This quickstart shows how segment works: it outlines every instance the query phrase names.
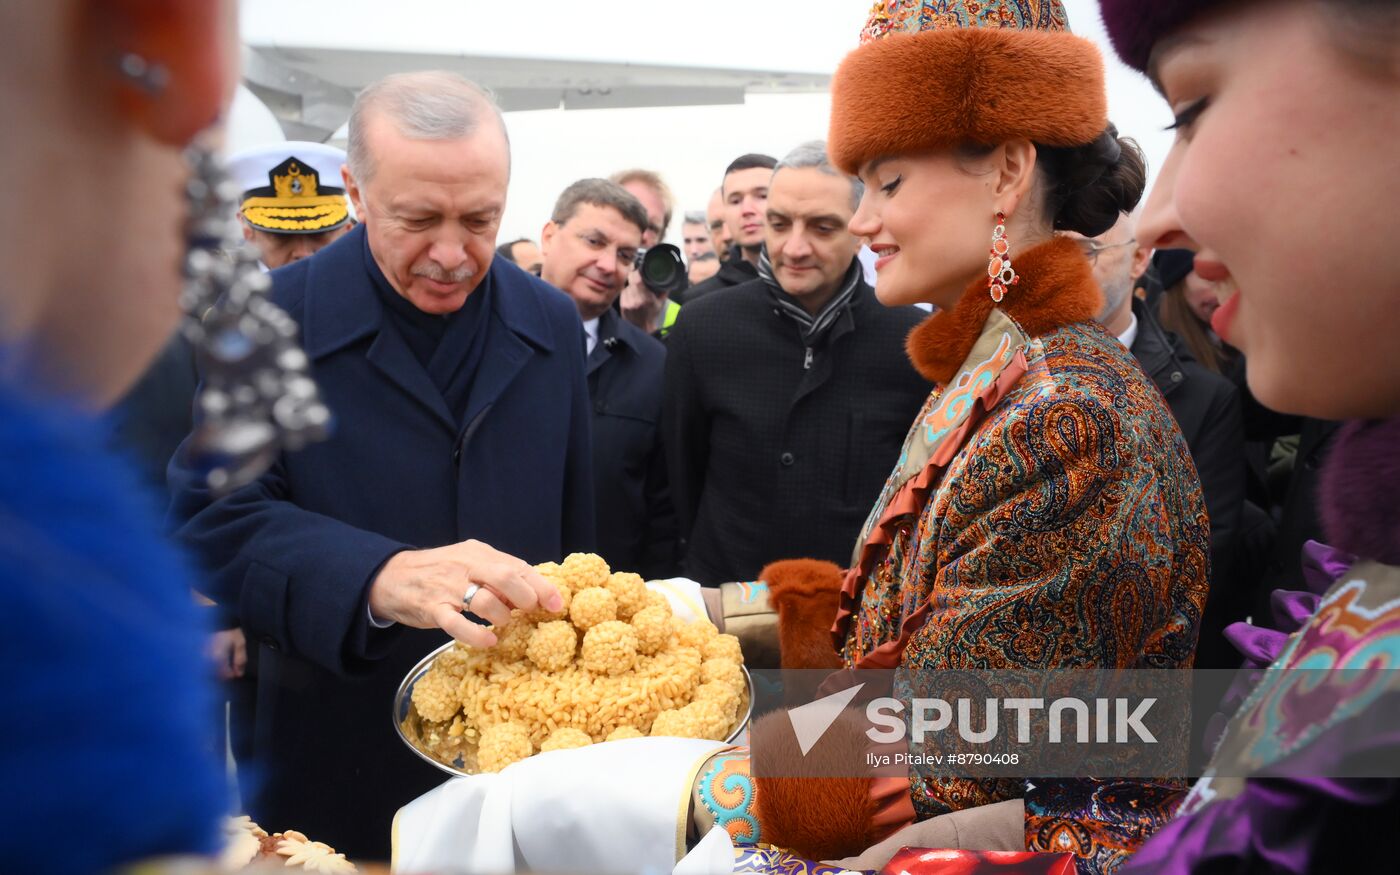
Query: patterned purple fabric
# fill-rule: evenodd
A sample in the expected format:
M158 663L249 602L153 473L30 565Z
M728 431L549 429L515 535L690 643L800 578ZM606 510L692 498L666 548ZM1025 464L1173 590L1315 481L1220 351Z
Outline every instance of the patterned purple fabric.
M1244 657L1242 669L1223 698L1219 709L1207 722L1204 750L1213 751L1223 735L1229 720L1260 681L1263 670L1275 661L1283 650L1290 635L1298 631L1316 612L1322 596L1356 561L1355 557L1315 541L1305 543L1302 559L1304 580L1308 587L1306 591L1275 591L1272 595L1274 629L1241 622L1231 624L1225 631L1226 637Z
M1400 544L1400 424L1399 420L1350 424L1341 434L1324 472L1323 515L1329 539L1363 556L1375 555L1388 564L1358 561L1343 553L1309 544L1306 567L1309 589L1320 590L1324 581L1336 574L1342 578L1319 599L1316 593L1288 594L1274 601L1276 620L1291 625L1311 607L1315 612L1295 635L1235 629L1233 637L1256 663L1269 659L1273 668L1231 721L1221 751L1253 753L1263 744L1283 752L1281 758L1265 761L1273 773L1316 776L1304 778L1250 777L1238 787L1203 777L1181 808L1183 813L1149 840L1121 871L1125 875L1183 875L1210 872L1269 872L1290 873L1394 870L1396 861L1391 839L1400 820L1400 778L1332 778L1348 760L1400 749L1400 725L1389 717L1395 706L1378 707L1371 698L1342 698L1308 709L1306 685L1290 679L1294 665L1369 665L1389 675L1384 659L1400 650L1400 572L1394 565ZM1261 718L1274 713L1277 725Z
M1271 597L1274 623L1273 629L1240 622L1232 624L1225 630L1226 637L1245 657L1244 668L1265 668L1279 656L1289 635L1301 628L1316 612L1322 595L1355 564L1357 557L1315 541L1307 541L1303 553L1303 573L1308 589L1304 591L1275 591Z

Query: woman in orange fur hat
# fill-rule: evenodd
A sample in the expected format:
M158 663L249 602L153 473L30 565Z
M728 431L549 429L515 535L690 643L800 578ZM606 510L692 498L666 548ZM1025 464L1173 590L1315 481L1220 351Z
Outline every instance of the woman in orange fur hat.
M1102 304L1088 262L1064 230L1095 237L1136 205L1146 180L1142 154L1108 123L1101 56L1090 43L1069 33L1059 0L1026 3L881 0L856 50L835 73L829 146L833 163L864 180L867 192L850 226L877 253L877 295L887 306L926 302L938 308L907 340L912 364L936 384L862 533L849 571L777 564L765 572L778 609L785 653L808 652L834 619L835 654L845 667L937 670L1189 668L1208 581L1208 527L1193 463L1171 414L1126 348L1093 321ZM1168 815L1178 787L1144 782L1054 781L989 780L936 777L913 768L905 780L755 779L761 839L825 859L858 852L907 822L1023 796L1028 849L1074 852L1082 872L1111 871ZM756 724L754 745L785 731L781 717ZM801 775L796 763L766 773Z

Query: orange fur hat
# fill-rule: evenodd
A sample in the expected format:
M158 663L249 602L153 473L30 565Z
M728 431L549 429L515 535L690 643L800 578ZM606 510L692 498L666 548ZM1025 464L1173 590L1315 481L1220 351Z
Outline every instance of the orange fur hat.
M863 37L872 40L847 56L834 75L828 151L833 163L847 173L856 173L866 162L885 156L953 147L968 142L993 145L1021 136L1046 146L1076 146L1093 142L1109 125L1102 56L1093 44L1064 30L1064 14L1057 0L1038 3L1042 14L1024 21L1003 8L1019 5L1003 0L975 4L979 12L921 12L921 5L904 0L881 0Z

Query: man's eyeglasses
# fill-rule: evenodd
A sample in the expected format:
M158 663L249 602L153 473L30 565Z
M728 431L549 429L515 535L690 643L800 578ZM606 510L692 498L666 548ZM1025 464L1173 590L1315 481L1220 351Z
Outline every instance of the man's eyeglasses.
M591 249L599 252L609 247L610 241L604 236L594 231L586 231L582 232L575 232L576 237L582 241ZM617 262L621 265L630 265L635 262L639 254L638 250L633 248L619 245L616 249Z
M1127 246L1135 246L1137 243L1136 238L1113 244L1100 244L1088 239L1075 240L1091 264L1095 264L1099 255L1106 251Z

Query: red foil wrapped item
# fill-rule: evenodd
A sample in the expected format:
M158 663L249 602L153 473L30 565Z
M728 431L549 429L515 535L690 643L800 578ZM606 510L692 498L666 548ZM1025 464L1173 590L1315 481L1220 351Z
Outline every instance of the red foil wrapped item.
M881 871L879 875L1075 875L1074 856L1070 854L905 848L898 852Z

